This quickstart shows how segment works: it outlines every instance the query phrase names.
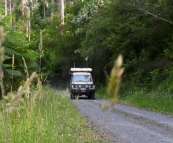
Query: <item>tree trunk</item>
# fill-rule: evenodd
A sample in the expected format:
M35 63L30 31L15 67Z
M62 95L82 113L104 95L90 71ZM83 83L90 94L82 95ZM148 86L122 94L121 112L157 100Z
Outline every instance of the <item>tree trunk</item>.
M12 13L15 15L16 7L16 2L13 0L12 3ZM12 19L12 23L15 24L16 22L16 17L14 16Z
M61 6L61 13L60 11L61 19L61 34L63 34L64 24L64 0L60 0L61 4L60 2Z
M60 0L57 0L57 10L59 13L60 9L60 2L61 4Z
M24 15L25 15L27 10L26 7L26 0L22 0L22 17L24 17Z
M12 26L12 15L11 17L12 11L12 5L11 0L9 0L9 8L10 20L10 26Z
M45 11L46 7L45 0L43 0L43 19L45 19L45 13L46 9Z
M4 2L5 6L4 4L5 8L5 16L7 16L7 0L5 0L5 4Z
M54 12L54 0L51 0L51 7L52 5L51 10L51 23L52 23Z
M30 7L27 7L27 29L26 27L27 31L27 37L30 42L30 24L31 26L30 21Z

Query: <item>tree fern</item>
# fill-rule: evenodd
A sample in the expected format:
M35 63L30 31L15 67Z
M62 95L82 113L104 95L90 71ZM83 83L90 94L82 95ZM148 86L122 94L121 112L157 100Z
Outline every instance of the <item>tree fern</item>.
M10 75L15 76L22 76L22 73L20 71L9 69L4 70Z
M21 55L19 53L10 48L5 47L4 50L5 54L10 55Z

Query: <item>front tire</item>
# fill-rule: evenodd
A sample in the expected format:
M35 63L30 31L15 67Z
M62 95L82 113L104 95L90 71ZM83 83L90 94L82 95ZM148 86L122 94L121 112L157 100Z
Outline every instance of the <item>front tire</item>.
M93 99L94 101L95 97L95 93L94 91L91 95L91 99Z
M88 97L88 99L90 99L94 100L95 98L95 92L91 92Z
M70 93L70 98L71 100L75 99L74 94L72 93Z
M89 99L91 99L91 93L89 93L88 98Z

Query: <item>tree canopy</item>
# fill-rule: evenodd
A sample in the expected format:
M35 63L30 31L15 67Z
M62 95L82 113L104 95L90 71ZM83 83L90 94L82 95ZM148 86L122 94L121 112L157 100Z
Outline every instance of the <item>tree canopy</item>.
M4 43L5 51L4 71L6 71L5 77L9 87L12 76L19 85L25 76L22 58L23 56L25 58L29 71L41 72L43 77L49 76L55 74L60 74L66 81L68 76L68 71L72 66L81 67L86 67L87 65L93 69L93 73L94 79L98 85L105 84L105 72L109 73L114 61L120 53L123 55L124 61L125 73L123 79L123 84L127 84L128 87L130 82L133 86L142 87L149 89L158 89L159 86L172 92L173 88L171 81L173 70L173 66L172 62L173 58L173 10L173 0L140 0L142 1L134 0L83 0L65 1L64 14L64 20L65 24L62 27L61 22L60 6L59 1L51 0L46 1L42 0L22 1L17 0L12 3L4 6L4 1L1 1L1 9L2 13L1 17L5 17L1 25L5 26L6 35L6 39ZM12 58L14 54L15 59L14 68L12 65ZM11 7L11 11L7 11L6 7Z

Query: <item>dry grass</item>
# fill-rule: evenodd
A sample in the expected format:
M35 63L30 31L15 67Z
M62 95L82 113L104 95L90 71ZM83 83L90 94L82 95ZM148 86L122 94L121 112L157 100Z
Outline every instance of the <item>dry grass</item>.
M114 66L111 71L110 77L107 77L108 80L107 85L107 96L106 98L108 101L109 102L105 101L102 103L102 109L103 111L108 110L108 111L112 109L112 108L116 102L117 101L118 93L120 87L121 77L124 71L124 67L123 69L122 66L123 60L122 55L119 55L119 56L116 61L115 60Z

